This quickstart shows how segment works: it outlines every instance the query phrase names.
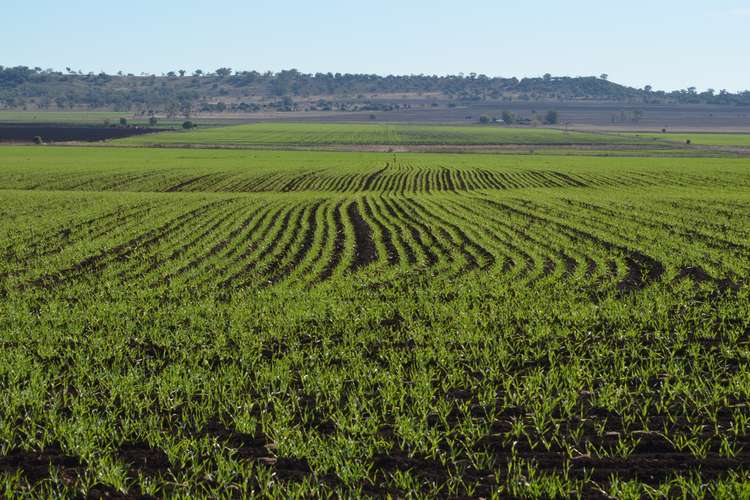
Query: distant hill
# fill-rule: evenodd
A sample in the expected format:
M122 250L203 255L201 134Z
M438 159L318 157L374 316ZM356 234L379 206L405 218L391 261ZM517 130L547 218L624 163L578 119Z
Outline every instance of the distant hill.
M256 71L235 72L228 68L221 68L211 73L176 71L161 75L83 74L69 70L62 72L22 66L5 68L0 65L0 109L65 110L109 110L142 113L154 112L175 116L198 112L323 111L386 111L409 108L417 103L440 107L455 107L474 102L502 102L535 101L544 102L598 101L657 104L689 103L750 106L750 92L733 93L708 91L699 93L693 88L671 92L632 88L608 81L605 77L574 77L504 78L473 74L440 76L422 75L381 76L377 75L328 73L305 74L295 70L260 73Z

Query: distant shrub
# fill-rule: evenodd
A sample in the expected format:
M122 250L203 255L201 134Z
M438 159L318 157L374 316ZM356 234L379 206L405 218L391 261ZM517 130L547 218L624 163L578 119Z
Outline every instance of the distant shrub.
M35 136L33 139L33 143L39 145L43 144L43 138L40 136Z
M183 129L187 130L195 128L196 126L193 122L188 120L188 121L183 122L182 127Z
M157 125L158 121L158 120L155 116L151 116L149 119L149 125L152 127Z
M124 117L122 117L121 119L120 117L119 124L122 126L127 126L128 124L128 120Z
M492 118L490 116L485 114L480 116L479 121L482 124L488 124L492 122Z
M515 121L515 117L512 112L507 111L503 111L501 115L502 120L505 124L510 125L514 123Z
M546 113L545 118L545 123L549 125L554 125L559 123L559 115L557 111L551 110Z

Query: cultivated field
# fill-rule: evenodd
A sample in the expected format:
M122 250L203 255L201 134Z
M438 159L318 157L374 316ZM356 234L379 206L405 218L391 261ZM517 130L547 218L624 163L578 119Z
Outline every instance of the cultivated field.
M750 147L750 134L733 134L711 133L672 133L650 134L639 133L637 134L625 134L631 137L638 139L652 139L659 142L671 141L672 142L685 143L689 140L691 144L706 146L729 146Z
M261 494L277 497L323 495L590 497L690 496L748 497L750 487L750 159L560 157L159 149L4 147L0 149L0 473L5 495L25 491L31 496L127 494L205 496ZM416 132L393 127L329 129L299 132L297 143L393 140ZM240 133L237 140L284 143L288 129L263 133Z
M116 123L121 118L128 118L132 116L132 113L125 112L103 111L90 111L86 112L74 111L24 111L2 110L0 113L0 123L4 122L19 123L37 123L48 124L52 123L67 124L100 124L106 120Z
M278 123L269 122L255 124L181 131L123 140L123 144L177 145L182 144L213 145L279 146L290 145L333 145L337 144L360 145L492 145L515 144L629 144L654 143L651 139L644 140L632 136L577 132L546 128L511 128L494 125L480 126L413 125L393 124L344 124Z

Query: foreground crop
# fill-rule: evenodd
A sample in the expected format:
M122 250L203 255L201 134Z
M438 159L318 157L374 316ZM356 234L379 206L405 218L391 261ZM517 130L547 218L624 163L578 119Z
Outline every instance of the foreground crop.
M326 493L565 496L570 494L636 496L661 493L722 496L747 494L749 457L750 209L746 163L738 160L667 161L368 155L230 155L201 152L201 162L173 164L175 152L96 151L106 168L81 167L74 158L88 151L18 149L11 165L0 168L2 206L0 338L0 468L6 492L89 494L237 494L254 491L280 496ZM156 162L136 164L126 155L149 155Z

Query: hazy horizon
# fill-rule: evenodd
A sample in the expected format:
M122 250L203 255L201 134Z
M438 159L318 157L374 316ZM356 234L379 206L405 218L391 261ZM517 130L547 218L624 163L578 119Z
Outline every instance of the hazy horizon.
M134 0L125 5L104 6L85 0L73 6L45 0L33 4L14 2L4 8L6 19L12 19L0 34L0 44L8 48L0 61L3 66L23 66L113 73L163 73L176 69L212 71L224 66L239 70L276 71L295 68L304 73L326 72L381 74L481 74L504 77L536 77L548 73L558 76L592 76L607 73L611 81L638 88L649 85L667 91L689 88L741 91L750 88L750 69L743 63L750 48L750 37L741 35L750 23L750 8L745 1L728 0L693 6L673 0L653 4L638 0L627 5L605 5L587 0L562 5L548 1L530 5L503 6L484 0L457 9L446 1L398 3L387 0L375 9L337 0L313 4L293 2L279 10L278 4L260 0L250 5L235 0L221 0L211 3L165 1L157 3Z

